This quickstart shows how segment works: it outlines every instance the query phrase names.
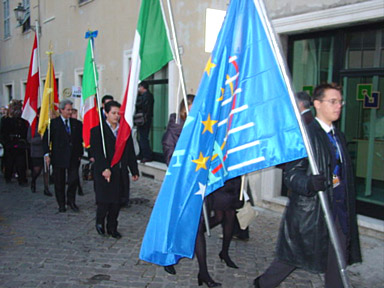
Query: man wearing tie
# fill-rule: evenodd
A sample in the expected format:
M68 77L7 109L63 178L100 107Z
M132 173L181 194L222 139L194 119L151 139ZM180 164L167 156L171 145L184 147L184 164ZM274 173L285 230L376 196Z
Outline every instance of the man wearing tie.
M46 165L52 164L53 168L55 194L59 207L59 212L65 212L66 208L65 204L75 212L80 211L75 202L78 173L78 168L81 157L83 155L82 126L81 122L71 118L72 108L72 102L67 99L60 102L59 106L60 116L52 120L49 129L47 129L44 135L43 145L45 157ZM67 175L67 181L68 185L67 192L65 195L66 173Z
M323 190L329 203L337 234L340 241L341 254L347 264L350 265L361 261L361 257L355 204L356 200L352 162L349 156L344 135L333 125L340 117L344 103L341 92L341 88L332 84L321 84L314 89L313 102L316 112L316 118L307 125L308 137L312 147L314 158L320 172L320 175L313 175L309 167L308 157L285 164L284 179L286 185L292 190L282 221L276 249L276 258L265 272L254 280L254 287L269 288L276 287L292 272L298 267L314 273L324 273L325 288L344 287L340 274L334 249L331 243L318 193Z

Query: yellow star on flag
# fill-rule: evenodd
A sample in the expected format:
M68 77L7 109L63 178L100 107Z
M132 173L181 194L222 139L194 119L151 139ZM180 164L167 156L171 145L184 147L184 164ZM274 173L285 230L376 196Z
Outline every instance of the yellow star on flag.
M216 66L217 65L211 62L211 57L210 57L207 63L204 71L206 71L208 76L210 75L210 70Z
M210 157L204 157L201 151L199 157L199 158L195 160L193 160L191 161L197 164L195 172L196 170L197 172L200 168L207 169L206 164L206 163Z
M207 120L205 121L201 121L204 126L204 129L202 133L203 134L204 134L206 130L207 131L211 132L213 135L213 125L219 121L215 120L211 120L210 118L210 114L209 113Z

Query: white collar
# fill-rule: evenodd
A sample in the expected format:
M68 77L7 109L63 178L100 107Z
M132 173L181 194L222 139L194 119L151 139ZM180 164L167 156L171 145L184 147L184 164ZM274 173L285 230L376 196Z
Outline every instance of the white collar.
M331 126L330 126L318 118L316 116L316 119L319 123L323 130L327 133L329 133L331 130L334 135L334 127L332 123Z

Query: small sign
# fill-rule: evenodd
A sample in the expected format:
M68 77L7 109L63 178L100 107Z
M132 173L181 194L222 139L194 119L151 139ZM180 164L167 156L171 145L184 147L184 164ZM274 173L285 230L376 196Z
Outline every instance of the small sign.
M357 87L357 97L356 99L360 101L365 101L365 98L366 96L371 97L372 89L372 84L358 84Z
M363 108L370 109L379 109L380 103L380 92L376 91L373 91L371 94L371 96L366 95L364 99L364 101Z
M78 86L72 86L72 97L77 98L81 98L82 94L82 87Z
M314 86L309 86L310 85L306 86L303 86L302 91L307 92L309 95L310 96L312 97L313 93Z

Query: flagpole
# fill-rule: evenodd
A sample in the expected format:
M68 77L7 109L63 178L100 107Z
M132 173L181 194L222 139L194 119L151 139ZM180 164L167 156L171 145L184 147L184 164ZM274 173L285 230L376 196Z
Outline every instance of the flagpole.
M37 20L35 21L36 29L35 27L36 31L37 47L38 68L39 74L39 86L38 93L39 91L39 96L40 104L42 101L42 93L41 88L42 90L41 72L40 54L40 50L39 33L39 25Z
M101 132L102 144L104 156L105 158L107 157L106 152L105 141L103 125L101 111L100 106L101 108L101 105L99 97L99 87L96 74L96 66L95 62L94 53L93 38L94 37L90 36L91 53L93 69L94 73L94 77L96 88L96 100L98 108L99 121L100 125Z
M272 47L286 84L287 86L291 102L301 131L308 156L309 163L313 174L318 176L319 172L314 156L312 146L311 146L307 132L301 118L295 98L292 86L288 74L288 70L280 52L280 48L270 22L269 22L264 4L262 0L254 0L256 6L259 11L260 16L265 26L267 34L271 43ZM329 232L330 238L336 253L336 256L342 280L344 287L351 287L348 276L346 272L346 263L341 251L340 241L335 226L327 198L324 191L318 192L320 202L322 207Z
M50 132L51 118L53 111L51 111L51 107L52 105L51 101L52 95L51 97L53 91L49 93L48 94L48 126L47 124L48 135L47 139L48 143L48 148L50 145ZM53 53L51 43L50 45L50 51L46 52L47 55L48 53L48 64L49 62L48 69L49 67L47 77L49 74L49 78L51 74L51 68L52 70L51 64L52 66L52 61L51 57ZM49 173L49 165L47 165L45 164L44 168L46 173ZM51 81L51 79L46 79L46 81ZM53 83L51 83L52 88L53 87Z
M177 37L175 29L173 14L171 5L170 0L167 0L168 11L170 20L172 34L173 38L174 48L175 52L174 52L176 59L176 64L178 68L180 81L181 83L183 95L184 103L186 107L186 112L188 116L189 111L188 110L188 106L186 94L186 90L184 78L183 68L181 60L179 53ZM163 15L163 18L166 19L164 14L163 9L162 1L160 0L160 4ZM166 27L167 29L167 25L165 25ZM168 34L167 32L167 36L169 36Z

